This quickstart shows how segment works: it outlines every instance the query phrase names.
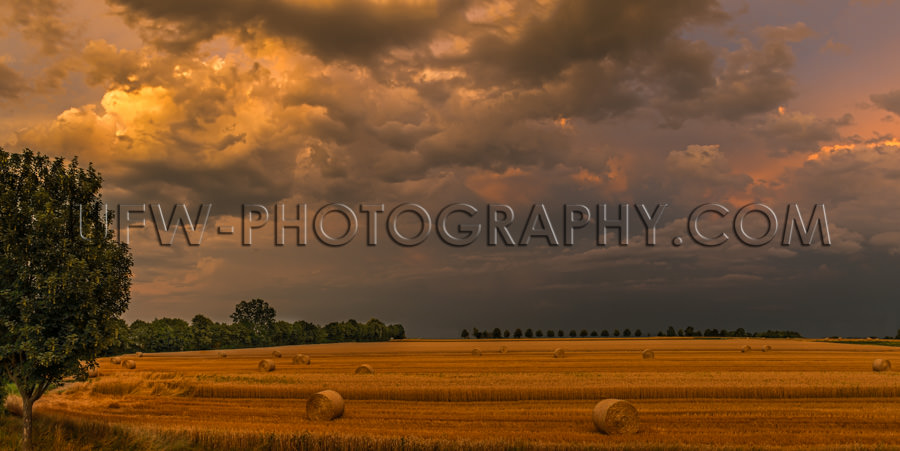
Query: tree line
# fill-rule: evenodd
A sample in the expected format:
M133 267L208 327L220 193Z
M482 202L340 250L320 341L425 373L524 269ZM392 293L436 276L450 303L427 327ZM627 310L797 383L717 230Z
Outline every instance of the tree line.
M203 315L196 315L190 322L175 318L161 318L150 321L136 320L129 325L119 318L115 323L112 341L106 354L118 354L136 352L169 352L308 344L342 342L371 342L405 338L405 330L401 324L386 324L375 318L363 323L352 319L340 322L332 322L322 326L305 321L288 322L276 320L276 310L260 298L237 303L231 324L215 322Z
M632 337L653 336L649 334L645 334L641 329L632 330L627 327L623 330L615 329L611 332L605 328L598 333L595 329L589 332L586 328L579 331L571 329L567 332L561 329L557 330L549 329L516 329L512 332L508 329L503 330L496 328L490 331L486 329L482 330L473 327L470 333L469 329L463 329L460 334L461 338L472 338L479 339L492 338L496 339L503 338L553 338L616 337ZM670 325L666 332L658 331L655 335L659 337L752 337L779 338L803 338L798 332L792 331L769 330L762 332L747 332L743 327L735 330L719 329L707 329L701 331L690 326L682 329L676 329ZM900 330L897 337L900 338Z

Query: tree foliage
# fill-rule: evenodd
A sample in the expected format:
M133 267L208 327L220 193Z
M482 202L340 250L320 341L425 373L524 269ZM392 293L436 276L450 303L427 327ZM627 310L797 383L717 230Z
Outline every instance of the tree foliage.
M114 346L109 349L111 354L117 354L137 352L171 352L200 350L244 348L258 346L280 346L349 341L364 342L405 338L405 328L399 324L387 325L374 317L364 324L352 319L341 322L332 322L323 327L304 321L289 322L276 320L275 310L263 301L258 305L263 305L273 313L271 326L256 328L246 321L235 322L230 324L216 322L203 315L195 315L190 323L181 319L159 318L149 322L137 319L129 326L123 321L118 322L117 339Z
M53 159L27 149L19 155L0 150L0 267L0 369L17 387L22 397L25 423L24 448L31 449L31 407L50 386L69 376L84 376L86 366L93 366L103 349L113 343L117 324L115 320L127 310L130 294L132 258L126 245L118 243L107 230L100 193L102 179L92 166L81 168L76 159L67 162L61 158Z
M702 331L691 326L677 330L670 325L665 332L659 331L656 336L708 337L755 337L778 338L803 338L798 332L786 330L771 330L756 332L747 332L743 327L734 330L722 329L706 329ZM646 334L640 329L625 328L624 330L615 329L611 332L604 328L599 334L595 329L589 333L587 329L582 329L577 332L573 328L567 333L568 337L617 337L621 336L628 337L637 337L652 336L652 331ZM508 330L502 332L502 338L520 338L545 337L545 332L541 329L533 330L529 328L523 334L521 329L517 328L513 334L507 334ZM494 328L492 333L480 332L477 328L473 328L472 338L501 338L499 328ZM558 330L547 329L546 338L565 338L566 335L563 330ZM900 340L900 329L896 338ZM469 335L463 335L464 339ZM467 334L467 330L462 331Z
M234 323L240 323L252 329L255 334L262 335L268 333L270 328L274 326L276 314L275 309L270 306L266 301L257 298L249 301L242 301L237 304L234 312L231 316Z

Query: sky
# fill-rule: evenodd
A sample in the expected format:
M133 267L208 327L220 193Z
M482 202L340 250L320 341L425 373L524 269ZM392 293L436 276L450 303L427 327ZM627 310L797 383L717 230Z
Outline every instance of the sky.
M810 336L893 336L900 328L897 272L900 249L900 116L899 1L777 1L393 0L18 0L0 2L0 146L9 151L31 150L92 163L104 176L103 198L110 206L145 205L145 227L128 229L135 265L128 320L201 315L225 322L239 300L265 298L284 320L324 323L349 319L400 322L412 337L455 337L462 328L635 329L653 333L666 327L788 329ZM202 204L212 204L200 245L191 246L180 230L171 246L160 245L150 205L159 204L165 216L184 203L193 218ZM736 212L749 203L769 206L779 219L773 241L761 246L742 245L733 229ZM316 233L316 212L335 202L349 206L359 217L359 233L344 246L328 246ZM825 206L831 246L817 234L810 245L781 245L788 206L796 203L807 220L817 203ZM390 212L404 203L420 204L431 216L431 232L421 244L405 247L390 240ZM467 246L450 246L438 238L439 211L458 202L475 207L474 217L452 214L448 229L480 223L481 235ZM690 240L688 216L695 207L712 202L728 207L728 216L704 215L703 228L732 237L722 246L705 247ZM630 204L629 244L621 247L612 228L608 246L597 245L599 206L604 203L612 220L620 204ZM307 206L307 245L296 246L297 232L287 228L287 245L276 246L275 214L279 203L292 218L299 203ZM507 204L516 216L509 230L517 245L489 245L488 204ZM253 245L242 245L243 205L267 205L270 220L253 231ZM592 218L564 244L565 204L588 205ZM656 228L656 246L650 246L635 204L666 204ZM543 204L561 245L537 233L523 246L523 230L547 231L545 221L529 217L534 204ZM414 213L397 215L397 232L409 238L420 230ZM348 226L338 213L330 213L322 223L326 234L338 238ZM378 245L369 245L365 205L384 205L374 222ZM744 217L749 236L765 235L765 217L757 211Z

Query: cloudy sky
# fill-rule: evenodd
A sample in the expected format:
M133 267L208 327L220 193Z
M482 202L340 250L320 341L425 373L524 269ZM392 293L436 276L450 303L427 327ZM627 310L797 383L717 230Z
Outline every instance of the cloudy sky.
M274 305L281 319L319 322L376 317L404 324L412 337L456 336L462 328L640 329L655 332L666 327L792 329L807 335L894 335L900 326L897 272L900 250L900 62L895 53L900 39L900 1L779 1L392 0L19 0L0 3L0 146L13 152L26 148L92 162L105 177L104 197L111 205L161 203L167 215L176 203L213 205L201 246L190 247L181 234L172 246L159 246L148 209L148 228L130 231L136 264L129 320L202 314L224 322L238 301L259 296ZM486 233L468 247L447 246L433 234L420 246L402 247L388 240L384 220L391 209L404 202L420 203L435 217L444 205L465 201L480 210L471 221L485 225L488 203L510 204L517 216L511 231L518 240L533 203L544 203L562 240L563 204L668 204L657 229L657 246L646 246L640 219L632 208L629 246L596 246L596 209L590 225L576 231L574 246L552 246L539 237L526 246L488 246ZM733 239L721 247L673 246L673 237L687 236L686 216L697 204L720 202L733 211L726 219L707 218L709 229L728 231L734 211L753 201L770 205L783 221L788 203L798 203L806 217L817 203L826 205L832 246L780 246L780 237L764 247L747 247ZM344 247L329 247L316 240L311 221L318 208L337 201L349 205L384 204L377 246L368 246L363 213L359 235ZM240 245L241 204L276 205L308 204L308 245L274 246L274 221L255 231L253 246ZM400 230L415 233L410 214L403 214ZM237 234L217 234L218 226L236 226ZM331 215L327 225L337 231L344 224ZM759 234L759 214L747 226Z

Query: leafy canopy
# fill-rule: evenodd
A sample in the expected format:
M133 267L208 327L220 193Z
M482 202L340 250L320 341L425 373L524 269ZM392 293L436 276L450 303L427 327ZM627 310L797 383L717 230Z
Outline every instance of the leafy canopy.
M49 386L65 377L84 375L87 367L96 365L96 359L115 334L116 320L127 308L130 298L132 258L127 246L119 243L107 232L100 192L102 179L92 166L80 168L76 159L67 162L61 158L53 159L26 149L21 155L0 150L0 293L0 370L18 386L23 398L38 399Z

